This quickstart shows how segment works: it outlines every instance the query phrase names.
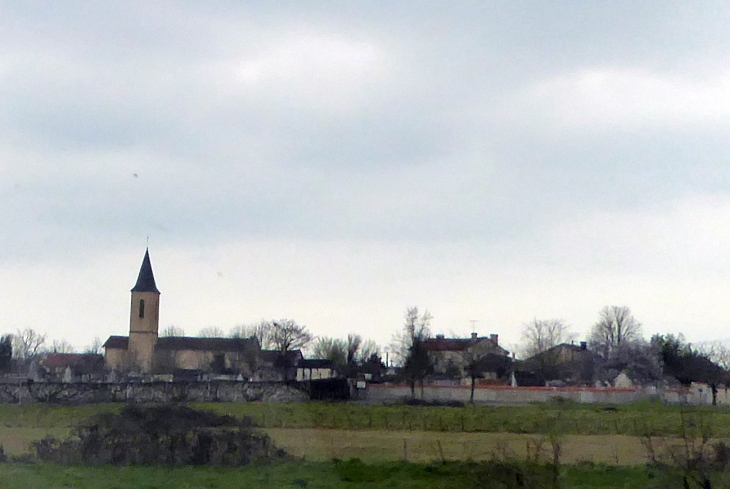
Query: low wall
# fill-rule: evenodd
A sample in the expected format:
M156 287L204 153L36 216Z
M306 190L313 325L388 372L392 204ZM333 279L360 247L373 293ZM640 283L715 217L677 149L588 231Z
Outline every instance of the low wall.
M14 383L0 383L0 404L40 402L78 404L121 402L303 402L310 399L310 390L314 387L304 383L260 382L212 381L206 382L100 383L58 383L44 382ZM547 401L559 397L585 403L624 404L655 397L667 403L712 404L712 394L708 386L694 385L690 389L620 388L512 387L504 386L478 386L474 393L474 402L497 404L522 404ZM381 403L397 402L411 397L410 385L368 384L365 389L358 389L357 398L366 402ZM468 402L470 398L470 386L432 386L416 387L416 397L428 401L449 401ZM730 392L724 388L717 392L717 405L730 405Z
M650 387L614 388L522 387L494 386L477 386L474 392L474 401L478 403L505 404L525 404L535 402L544 402L559 397L585 403L624 404L650 398L657 398L667 403L674 404L684 403L693 404L712 404L712 395L708 388L696 387L684 390L676 389L666 389L660 390ZM397 402L411 397L410 385L382 384L367 384L366 389L358 391L358 397L368 402L377 403ZM432 386L416 387L415 397L426 401L449 402L447 401L470 402L471 386ZM717 405L730 405L730 394L723 388L717 395Z
M256 382L212 381L210 382L188 382L120 383L64 383L34 382L18 384L0 384L0 403L19 403L42 402L74 404L121 402L246 402L259 401L282 402L303 402L310 398L305 384L288 384L277 382Z

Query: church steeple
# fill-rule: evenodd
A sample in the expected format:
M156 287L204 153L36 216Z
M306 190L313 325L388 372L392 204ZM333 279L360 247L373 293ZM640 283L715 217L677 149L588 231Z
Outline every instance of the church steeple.
M154 348L158 337L159 323L159 307L160 293L156 286L148 251L146 250L136 283L131 292L130 321L129 339L127 355L129 364L134 365L138 372L148 373L152 371Z
M143 261L139 273L137 281L131 292L153 292L159 294L159 290L157 289L150 261L148 249L146 250Z

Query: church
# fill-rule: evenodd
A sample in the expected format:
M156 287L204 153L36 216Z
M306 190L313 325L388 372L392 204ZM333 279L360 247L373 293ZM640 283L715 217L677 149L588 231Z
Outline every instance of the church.
M177 371L194 371L217 374L239 375L247 379L252 378L257 371L261 360L261 346L256 338L159 337L160 292L156 285L148 249L144 256L136 283L131 290L131 299L129 329L128 336L110 336L104 344L106 366L109 370L142 374L171 374Z

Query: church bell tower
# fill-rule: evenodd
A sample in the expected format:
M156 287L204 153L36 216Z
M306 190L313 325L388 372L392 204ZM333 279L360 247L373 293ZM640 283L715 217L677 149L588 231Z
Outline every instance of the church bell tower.
M129 361L143 373L151 373L154 347L158 337L159 323L159 303L160 293L156 286L148 251L147 249L141 266L136 284L131 290L130 324L128 349Z

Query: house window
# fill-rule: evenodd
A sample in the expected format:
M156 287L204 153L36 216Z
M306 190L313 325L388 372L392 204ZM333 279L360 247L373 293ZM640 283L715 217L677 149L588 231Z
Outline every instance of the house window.
M140 300L139 307L139 316L140 318L144 318L145 302L144 300Z

